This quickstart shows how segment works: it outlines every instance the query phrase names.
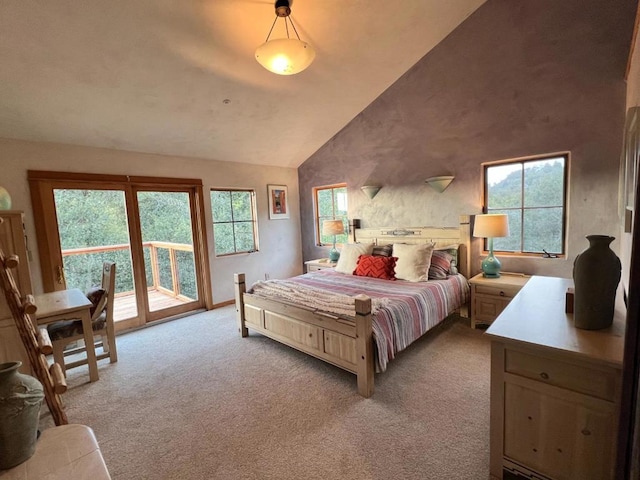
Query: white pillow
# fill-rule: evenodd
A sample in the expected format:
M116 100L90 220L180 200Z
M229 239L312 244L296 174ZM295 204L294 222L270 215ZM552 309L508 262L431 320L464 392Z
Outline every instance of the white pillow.
M427 244L393 244L393 256L397 258L395 270L395 275L397 279L415 282L427 281L431 258L435 243L429 243Z
M360 255L371 255L373 250L374 245L372 244L354 243L356 244L344 244L341 250L339 259L335 268L335 271L346 274L352 275L357 265L357 261Z

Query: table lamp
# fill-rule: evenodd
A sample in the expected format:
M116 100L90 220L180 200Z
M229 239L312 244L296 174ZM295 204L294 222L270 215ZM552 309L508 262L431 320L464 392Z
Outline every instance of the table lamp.
M333 246L329 253L329 258L331 262L337 262L339 258L340 254L336 248L336 235L340 235L344 233L344 225L342 220L325 220L323 223L323 227L322 231L323 235L333 235Z
M482 237L488 239L489 252L488 256L483 260L481 265L484 277L492 278L496 278L500 277L501 262L494 256L493 247L493 238L498 237L506 237L510 234L509 230L508 217L506 214L484 214L475 216L475 220L473 233L474 237Z

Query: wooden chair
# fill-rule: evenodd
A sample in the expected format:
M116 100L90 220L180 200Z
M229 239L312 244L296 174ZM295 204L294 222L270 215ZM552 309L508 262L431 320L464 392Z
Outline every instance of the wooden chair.
M116 266L114 262L104 262L103 267L101 288L105 290L106 303L104 308L97 307L92 316L93 333L97 340L93 348L102 348L102 353L96 353L97 360L110 358L110 363L117 363L117 353L115 337L115 329L113 315ZM65 364L65 357L86 351L86 345L65 350L68 345L84 338L82 323L79 319L67 322L58 322L50 324L47 329L53 345L54 362L60 364L65 375L68 368L74 368L88 363L86 357L82 359L71 362Z

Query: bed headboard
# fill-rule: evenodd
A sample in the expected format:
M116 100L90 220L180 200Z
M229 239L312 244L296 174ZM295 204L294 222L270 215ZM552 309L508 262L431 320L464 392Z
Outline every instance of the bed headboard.
M388 227L355 229L351 236L351 241L363 243L373 243L377 245L383 245L397 243L417 244L435 242L436 248L455 244L458 245L458 269L465 277L470 278L470 215L460 215L459 227L439 227L435 226L413 227Z

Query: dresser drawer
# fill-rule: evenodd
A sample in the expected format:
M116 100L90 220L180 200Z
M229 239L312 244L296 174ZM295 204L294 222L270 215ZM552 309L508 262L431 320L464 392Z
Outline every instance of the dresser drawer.
M595 369L588 366L564 362L553 359L545 358L516 350L507 349L505 353L505 372L525 377L545 383L610 401L614 401L615 392L616 373L614 369Z
M511 299L518 293L521 288L520 286L501 286L479 285L475 285L475 293L479 295L487 295L498 296L507 298Z
M510 300L509 298L498 298L482 296L475 296L474 303L475 312L477 321L487 321L491 322L495 320L498 315L506 308Z

